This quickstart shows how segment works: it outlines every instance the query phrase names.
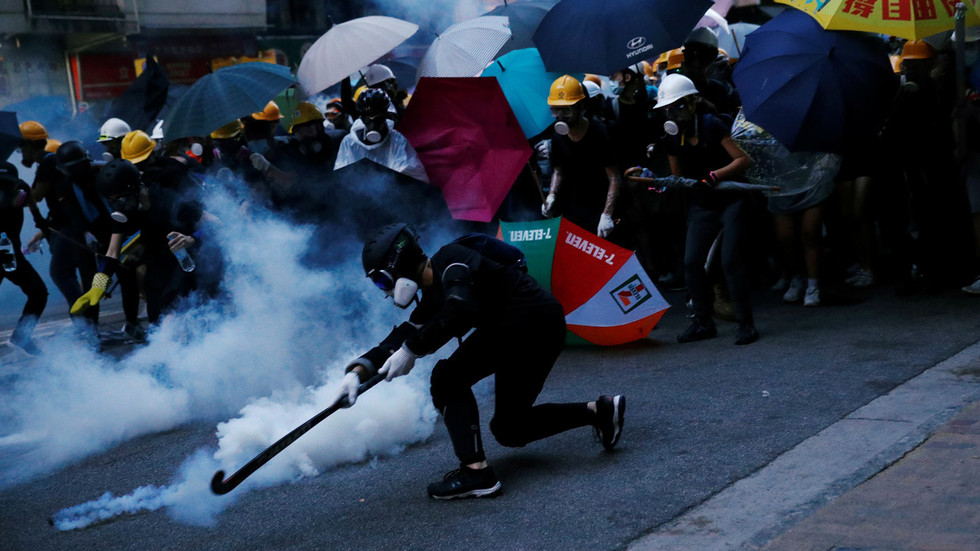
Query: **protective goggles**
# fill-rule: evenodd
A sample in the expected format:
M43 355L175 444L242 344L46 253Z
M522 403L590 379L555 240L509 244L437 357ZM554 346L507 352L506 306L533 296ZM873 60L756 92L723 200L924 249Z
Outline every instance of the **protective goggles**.
M368 276L375 285L381 290L389 294L393 292L396 280L393 275L386 270L381 270L373 269L368 274Z

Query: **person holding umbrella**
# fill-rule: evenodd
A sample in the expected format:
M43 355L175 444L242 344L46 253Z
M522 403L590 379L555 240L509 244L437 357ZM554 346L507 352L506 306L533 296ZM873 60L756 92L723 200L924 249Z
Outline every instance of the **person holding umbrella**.
M720 181L732 179L744 173L751 164L751 159L732 138L728 123L700 107L700 95L692 80L682 74L672 74L665 77L658 91L657 109L664 110L667 120L664 126L668 135L664 142L672 174L701 181L693 190L689 208L684 262L686 279L693 307L692 324L676 338L681 344L714 337L718 334L712 318L713 297L705 267L711 245L721 231L721 258L723 271L735 309L737 325L735 344L742 345L754 342L759 338L749 300L749 286L740 254L746 229L747 200L744 192L713 189Z
M609 237L614 228L613 215L620 192L621 180L613 143L605 125L596 119L586 117L587 94L581 82L569 75L564 75L553 81L547 101L556 120L549 157L553 169L549 193L542 207L542 214L549 217L558 214L584 228L596 228L596 234L604 238Z
M626 403L623 395L601 396L593 402L534 404L565 342L566 327L563 308L556 298L528 275L513 247L485 235L473 240L463 237L439 249L431 258L424 253L415 230L408 223L385 225L363 246L362 263L367 276L402 309L417 303L407 322L400 324L378 345L349 364L340 393L354 404L360 383L382 373L388 381L411 372L417 357L433 353L455 337L461 338L459 347L448 358L438 361L432 371L430 391L434 406L441 412L461 466L427 488L430 497L442 500L495 495L502 485L487 462L481 438L478 407L471 386L493 374L495 378L495 412L488 426L500 444L515 448L574 428L592 426L605 449L612 450L621 438Z

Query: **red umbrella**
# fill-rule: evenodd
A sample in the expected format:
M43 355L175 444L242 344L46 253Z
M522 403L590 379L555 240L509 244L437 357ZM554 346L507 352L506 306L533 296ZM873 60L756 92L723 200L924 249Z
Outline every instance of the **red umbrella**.
M496 79L491 77L455 78L436 78L422 77L397 128L408 140L416 151L432 183L441 189L454 219L487 222L491 220L524 166L532 156L532 150Z

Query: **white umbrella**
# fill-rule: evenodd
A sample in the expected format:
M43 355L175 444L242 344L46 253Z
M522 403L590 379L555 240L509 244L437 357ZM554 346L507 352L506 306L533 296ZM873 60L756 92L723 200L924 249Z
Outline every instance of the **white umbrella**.
M474 77L481 74L511 36L509 21L506 16L479 16L451 26L435 39L419 64L418 77Z
M318 38L302 58L297 73L297 77L301 85L308 94L313 95L339 82L361 68L373 63L413 35L418 29L418 25L400 19L384 16L366 16L335 25Z

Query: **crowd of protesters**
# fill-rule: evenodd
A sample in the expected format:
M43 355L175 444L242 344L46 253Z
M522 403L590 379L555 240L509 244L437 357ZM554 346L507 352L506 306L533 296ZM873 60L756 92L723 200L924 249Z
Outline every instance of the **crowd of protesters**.
M738 58L720 49L714 32L698 27L682 47L609 75L563 76L553 83L547 101L557 122L529 142L537 153L496 215L498 220L524 220L558 215L635 252L663 292L688 292L692 322L676 339L686 343L716 336L715 318L737 322L736 345L757 341L749 291L763 285L779 292L785 302L815 307L848 290L888 284L899 294L959 287L966 293L980 296L980 97L970 89L965 108L957 101L952 46L890 39L897 92L875 142L842 156L831 182L790 197L724 188L723 181L742 180L753 161L731 136L741 103L731 75ZM47 289L25 255L48 240L51 279L69 306L74 331L94 349L99 349L99 301L118 285L126 321L123 331L132 340L145 341L147 330L186 296L219 297L223 266L214 228L222 221L205 210L202 194L207 186L228 186L245 209L259 206L303 217L320 176L365 158L425 183L429 179L414 149L398 131L398 121L411 99L386 66L370 66L356 88L345 82L341 95L321 109L311 102L299 102L286 130L277 104L213 130L208 136L167 140L159 124L148 134L115 117L104 122L99 140L105 151L89 152L79 140L56 141L36 120L20 123L22 164L34 170L34 182L21 182L13 165L0 163L0 223L12 242L10 253L3 252L4 277L20 287L29 299L10 342L33 355L41 351L30 335L47 302ZM649 183L667 174L689 179L697 185L663 188ZM39 230L27 244L19 242L26 208ZM954 115L967 119L965 135L954 134ZM968 36L968 58L980 52L980 43Z

